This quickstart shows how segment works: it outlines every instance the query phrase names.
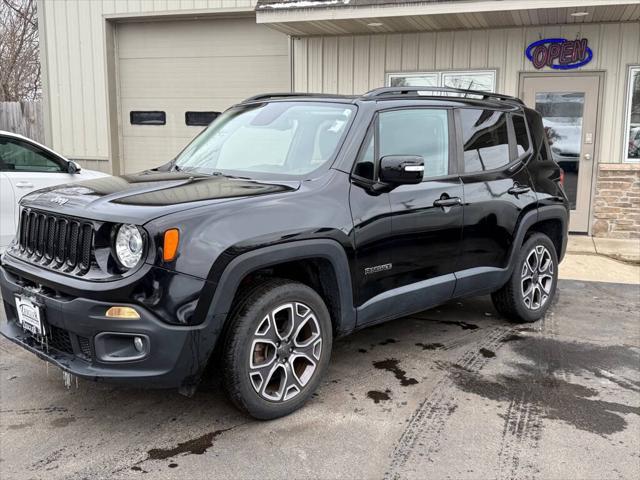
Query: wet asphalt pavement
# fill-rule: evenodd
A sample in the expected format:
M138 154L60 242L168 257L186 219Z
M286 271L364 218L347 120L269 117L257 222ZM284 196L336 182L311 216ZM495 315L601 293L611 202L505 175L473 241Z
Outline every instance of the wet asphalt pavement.
M420 314L363 331L336 342L329 374L308 406L284 419L260 423L238 413L215 387L210 387L190 399L173 392L134 390L82 381L66 390L60 371L0 338L0 478L63 478L346 478L593 479L640 478L640 286L560 280L558 300L544 320L527 326L511 325L499 317L487 296L452 303Z

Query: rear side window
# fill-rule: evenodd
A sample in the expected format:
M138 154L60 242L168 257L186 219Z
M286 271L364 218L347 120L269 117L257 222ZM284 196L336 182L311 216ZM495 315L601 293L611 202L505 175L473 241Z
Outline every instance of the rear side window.
M514 128L517 152L518 157L528 151L529 147L529 140L525 120L523 116L517 115L512 115L512 119Z
M476 109L460 109L459 113L461 122L465 172L478 172L496 169L506 165L510 162L509 143L506 113L492 110Z

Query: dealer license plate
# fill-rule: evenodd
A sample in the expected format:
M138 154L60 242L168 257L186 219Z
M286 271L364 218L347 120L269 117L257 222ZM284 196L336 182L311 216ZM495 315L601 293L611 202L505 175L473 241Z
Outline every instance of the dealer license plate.
M16 306L18 314L18 320L23 329L35 335L41 335L45 334L42 322L42 309L29 298L21 296L16 296Z

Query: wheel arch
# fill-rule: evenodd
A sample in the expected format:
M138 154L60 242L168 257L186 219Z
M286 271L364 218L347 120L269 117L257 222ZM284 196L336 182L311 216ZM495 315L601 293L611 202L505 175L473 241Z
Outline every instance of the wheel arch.
M509 265L511 269L515 260L516 254L529 236L536 232L545 234L550 238L556 248L558 260L561 261L566 250L569 214L566 208L560 204L540 207L535 211L526 212L520 221L516 238L512 246L510 257Z
M210 279L215 289L208 302L207 319L224 318L225 323L239 292L253 280L268 276L286 278L306 284L318 292L326 303L331 315L335 333L340 336L355 329L356 313L353 303L352 285L348 258L343 246L335 240L325 239L315 239L292 242L265 247L246 252L236 257L228 263L217 279Z

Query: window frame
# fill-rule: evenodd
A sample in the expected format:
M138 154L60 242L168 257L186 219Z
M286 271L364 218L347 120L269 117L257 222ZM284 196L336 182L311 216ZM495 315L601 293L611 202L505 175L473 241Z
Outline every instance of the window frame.
M58 173L68 173L68 161L53 154L33 143L22 139L9 136L0 136L0 138L8 141L9 142L36 153L58 165L60 169L59 171L38 170L28 169L21 169L7 170L0 168L0 172L5 173L49 173L53 174Z
M628 147L630 139L631 118L632 98L633 80L635 75L640 76L640 65L634 65L629 65L627 71L627 78L625 96L625 111L622 152L623 152L623 157L622 159L623 163L628 163L632 164L636 163L640 163L640 158L635 159L628 156Z
M202 127L206 127L212 123L218 117L223 113L219 111L206 111L186 110L185 113L185 126ZM210 122L206 123L190 123L189 118L193 114L213 114L214 118Z
M131 126L135 126L150 127L154 127L165 126L167 123L167 116L166 111L162 110L129 110L129 122ZM157 123L146 123L134 122L134 116L138 114L162 114L163 120Z
M352 166L350 173L351 178L360 183L373 184L380 183L379 176L380 154L379 143L380 139L379 120L380 114L391 111L421 109L422 110L443 110L447 112L448 157L448 174L439 176L431 177L427 179L423 178L420 184L433 181L440 181L457 177L459 171L459 167L457 155L457 143L456 126L453 111L456 107L437 105L414 105L396 106L377 110L368 126ZM366 152L367 144L371 135L373 135L374 149L374 179L368 179L355 174L355 169L361 157Z
M470 69L468 70L447 70L425 71L417 71L405 72L399 71L387 72L385 75L385 85L389 87L391 86L391 79L395 77L426 76L436 76L437 80L435 87L444 87L443 78L446 75L459 74L463 75L476 74L492 74L492 89L487 92L490 93L495 93L497 89L497 81L498 77L497 73L497 69Z
M460 177L474 176L488 174L494 174L500 172L513 170L515 166L519 165L528 157L530 158L533 148L531 133L529 127L526 117L523 113L516 111L508 111L497 108L462 105L454 108L454 116L456 124L456 144L458 155L458 169ZM460 117L460 110L464 109L497 111L507 115L507 126L509 159L508 163L493 169L467 172L465 168L462 123ZM512 118L513 113L524 117L529 143L528 150L518 157L517 152L517 146Z

